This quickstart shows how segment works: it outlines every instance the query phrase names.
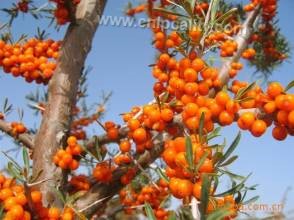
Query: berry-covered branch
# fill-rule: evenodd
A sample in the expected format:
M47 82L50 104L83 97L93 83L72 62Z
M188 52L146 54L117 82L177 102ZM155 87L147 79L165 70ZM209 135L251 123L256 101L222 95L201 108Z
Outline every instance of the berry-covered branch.
M12 124L0 119L0 131L1 131L7 134L11 137L16 141L19 142L29 149L33 149L33 136L29 134L24 130L26 130L23 125L16 125L14 129L12 126Z

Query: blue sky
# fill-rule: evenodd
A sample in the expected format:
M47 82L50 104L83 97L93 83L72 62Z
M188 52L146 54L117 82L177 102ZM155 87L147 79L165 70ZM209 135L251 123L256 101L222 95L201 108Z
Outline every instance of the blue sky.
M92 50L86 63L94 68L89 77L89 103L98 101L102 91L112 91L113 95L107 109L108 111L106 118L120 122L119 114L123 112L127 112L132 106L145 104L152 99L152 90L153 80L148 65L154 62L155 53L150 43L152 39L148 29L104 26L101 26L96 34ZM249 181L250 184L260 184L256 192L261 198L258 203L269 204L278 204L288 186L294 187L294 174L291 162L293 161L294 149L294 141L293 137L288 137L286 141L280 142L275 141L271 136L270 130L262 138L255 138L246 132L242 132L242 139L239 147L236 152L239 156L238 160L232 167L232 171L245 175L254 172ZM0 69L0 105L7 96L12 104L13 103L15 108L20 107L25 109L25 114L24 121L27 125L34 126L38 125L38 121L25 106L26 102L24 98L25 94L35 90L39 86L24 83L23 79L16 79L8 75L3 74ZM294 42L294 34L292 21L294 20L294 1L290 0L282 0L280 3L278 16L282 33L286 36L290 43L292 50ZM280 81L284 86L293 79L293 58L291 58L274 72L269 81ZM25 16L24 20L19 19L15 22L13 32L18 37L22 32L31 35L35 33L36 27L32 25L32 19ZM122 15L123 9L128 1L124 0L119 1L109 0L105 11L105 15ZM222 130L229 143L233 139L239 129L235 126L231 126ZM239 79L246 80L251 80L253 69L246 68L240 74ZM294 188L288 195L287 209L294 209ZM12 147L11 142L7 138L0 141L0 149ZM64 33L62 32L52 34L51 37L55 39L60 39ZM47 29L46 23L40 22L38 24L42 29ZM8 19L0 13L0 23ZM11 1L6 1L0 4L2 8ZM10 120L17 119L17 114L12 114ZM1 160L0 167L5 165L4 160Z

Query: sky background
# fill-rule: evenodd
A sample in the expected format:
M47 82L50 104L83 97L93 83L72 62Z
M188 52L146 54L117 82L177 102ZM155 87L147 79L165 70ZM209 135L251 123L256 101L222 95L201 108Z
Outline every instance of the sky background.
M107 114L104 120L113 120L121 123L120 113L129 111L133 105L142 105L153 99L152 88L154 80L151 75L151 69L147 66L154 62L155 52L151 44L152 37L149 29L106 26L100 26L94 40L92 50L87 60L87 65L94 67L89 76L88 87L89 96L88 103L98 102L102 91L108 92L112 91L113 95L107 107ZM294 156L294 141L293 136L282 142L277 142L271 137L271 128L262 138L254 138L249 132L243 132L241 142L235 153L240 157L231 168L231 171L245 175L254 172L247 183L252 184L259 184L257 191L251 195L260 195L259 204L279 204L287 188L294 186L293 160ZM38 120L26 106L27 102L23 97L28 93L45 87L25 83L22 78L15 78L0 71L0 106L7 96L15 109L20 108L25 109L24 121L27 126L33 127L38 126ZM294 42L293 19L294 0L281 0L279 6L279 22L282 32L288 39L292 49ZM21 17L14 22L13 32L15 39L23 33L33 36L38 26L51 32L47 26L47 22L39 22L35 24L30 16ZM274 71L273 75L268 79L272 81L280 81L284 86L293 79L293 58L290 58L287 62ZM104 15L112 15L121 16L128 0L109 0ZM231 143L238 131L237 126L231 126L222 130L223 136ZM245 68L239 75L240 80L252 80L253 69ZM0 150L14 147L9 138L1 138L0 143ZM294 209L294 188L288 195L286 210ZM63 35L63 29L58 33L53 33L49 35L54 39L61 39ZM6 163L5 158L0 154L0 168L4 167ZM7 17L0 11L0 23L7 21ZM14 1L0 0L2 8ZM16 112L9 116L9 121L18 120Z

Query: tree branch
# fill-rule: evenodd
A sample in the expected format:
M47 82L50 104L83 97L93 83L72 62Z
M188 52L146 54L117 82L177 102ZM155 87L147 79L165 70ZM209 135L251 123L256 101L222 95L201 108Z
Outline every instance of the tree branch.
M17 135L15 135L12 131L12 127L11 129L10 123L7 122L3 120L0 120L0 130L8 135L14 139L14 140L19 142L29 149L33 149L33 138L30 134L26 133L21 134Z
M237 62L240 60L242 54L245 50L248 45L250 37L252 36L253 32L253 25L257 18L260 11L260 7L256 7L253 11L249 12L247 17L242 26L242 27L239 32L235 38L236 43L238 44L238 48L235 54L235 55L230 58L227 59L222 65L219 72L219 78L221 83L220 87L227 84L230 80L229 73L232 63ZM213 89L212 89L209 94L210 97L214 97L217 90Z
M76 22L70 24L64 38L58 61L56 70L49 84L48 93L48 101L41 124L35 139L35 145L33 157L33 172L35 176L41 170L43 171L38 180L45 179L50 179L50 181L38 185L38 189L43 193L43 202L46 207L49 204L57 206L61 206L60 202L56 194L52 192L52 188L60 188L63 184L66 176L52 161L53 156L59 148L64 145L69 131L72 117L72 107L75 106L78 87L78 83L85 60L91 48L93 38L97 28L107 0L82 0L77 8L76 17Z
M83 196L77 200L76 205L77 210L83 210L83 214L88 217L92 216L103 204L115 195L118 191L125 186L121 183L120 179L127 171L127 167L120 167L114 171L112 181L108 184L104 184L98 183L94 184L88 192ZM154 146L150 151L146 151L140 155L136 155L138 164L137 166L141 166L144 168L146 168L160 156L163 150L163 142L170 138L169 136L161 134L159 138L155 141ZM107 198L103 202L99 203L94 202L103 198ZM85 210L84 209L85 207L89 207ZM138 173L141 171L138 169Z

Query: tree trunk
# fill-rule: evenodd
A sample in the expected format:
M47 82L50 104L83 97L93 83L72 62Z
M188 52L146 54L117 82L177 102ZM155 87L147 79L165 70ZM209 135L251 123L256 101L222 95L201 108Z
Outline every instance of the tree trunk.
M60 207L59 200L53 190L59 188L65 180L66 176L62 170L54 165L52 159L57 150L63 147L70 128L72 111L72 107L75 106L79 80L86 58L91 48L93 37L98 27L100 18L102 14L107 0L82 0L78 6L76 14L76 21L70 24L63 41L62 46L57 64L57 68L49 84L48 93L48 101L44 115L39 129L35 139L33 158L33 174L36 175L41 171L43 171L38 180L48 180L40 184L36 187L42 192L44 205L53 204Z

